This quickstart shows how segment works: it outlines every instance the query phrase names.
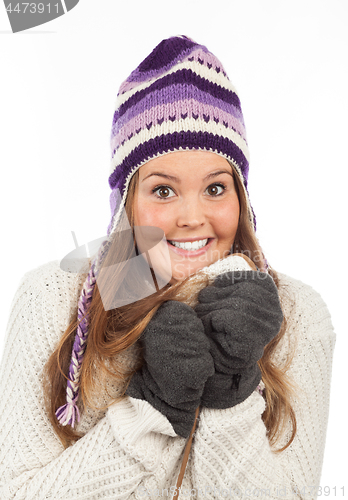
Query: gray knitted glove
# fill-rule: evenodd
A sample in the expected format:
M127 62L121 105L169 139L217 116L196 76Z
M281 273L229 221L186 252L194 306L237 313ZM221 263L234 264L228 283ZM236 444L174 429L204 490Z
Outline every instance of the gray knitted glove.
M209 286L200 291L198 296L199 304L195 307L195 311L204 324L205 332L210 341L210 351L213 357L215 366L215 374L209 378L205 386L201 402L202 406L222 409L232 407L243 401L255 390L261 379L261 373L257 363L262 356L264 348L279 332L283 317L276 286L270 275L256 271L226 272L215 279L213 286Z
M129 396L146 401L168 418L177 434L183 437L188 437L194 422L196 408L199 406L205 382L214 372L214 364L209 349L209 341L205 335L202 322L191 307L181 302L172 300L164 303L160 306L140 337L140 342L143 348L144 366L133 376L126 392Z

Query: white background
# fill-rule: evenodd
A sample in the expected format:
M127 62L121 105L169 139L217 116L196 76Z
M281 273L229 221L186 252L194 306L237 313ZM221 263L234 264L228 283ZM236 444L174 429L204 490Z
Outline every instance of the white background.
M205 45L220 59L241 97L251 154L250 197L257 216L259 239L272 267L310 284L319 291L328 305L337 335L328 434L321 485L331 487L330 498L342 497L342 486L348 496L347 465L347 352L347 208L347 103L348 3L343 0L263 0L178 0L174 2L137 0L127 2L82 0L67 15L27 31L12 35L4 7L0 6L0 60L1 268L2 272L0 350L3 344L11 301L23 273L50 260L60 259L75 247L70 231L75 231L79 244L104 236L109 220L109 136L118 86L164 37L184 34Z

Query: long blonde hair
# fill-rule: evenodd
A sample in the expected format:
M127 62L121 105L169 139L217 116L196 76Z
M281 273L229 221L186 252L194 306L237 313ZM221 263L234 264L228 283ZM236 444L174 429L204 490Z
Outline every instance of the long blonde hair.
M88 405L92 407L95 395L99 393L101 380L105 380L105 390L108 382L113 379L122 390L123 395L132 376L141 365L142 361L140 351L132 366L127 368L119 362L119 355L134 347L141 334L161 304L169 300L186 300L189 289L186 287L189 277L173 285L167 285L160 291L138 301L115 309L105 311L98 286L96 283L88 314L89 316L88 340L80 375L80 392L84 408ZM291 360L290 355L285 366L279 367L272 361L273 355L287 328L287 322L285 318L277 336L265 347L263 356L259 363L265 388L266 409L262 416L270 444L274 447L291 421L292 433L286 445L276 451L282 451L292 443L296 432L296 419L291 403L291 398L294 388L286 373ZM60 426L55 415L56 409L65 403L66 384L72 347L78 323L76 314L45 365L44 390L47 409L52 426L65 447L71 445L82 436L70 426ZM234 252L246 255L262 270L265 259L253 229L250 224L246 199L240 177L234 171L234 179L240 205L240 214L239 223L234 243ZM134 198L139 175L139 169L132 177L129 187L125 208L131 228L134 228ZM106 256L105 267L109 262L124 262L129 256L129 248L119 245L116 238ZM276 272L269 267L268 271L279 288L279 281ZM107 407L116 400L111 397ZM202 278L202 284L207 285L206 278Z

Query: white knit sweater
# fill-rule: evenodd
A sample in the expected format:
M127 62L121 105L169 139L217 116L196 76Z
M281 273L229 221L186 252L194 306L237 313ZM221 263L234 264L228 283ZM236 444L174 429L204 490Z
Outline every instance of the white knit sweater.
M83 416L78 428L84 435L77 443L65 450L53 430L44 409L41 383L43 366L69 323L76 308L82 276L61 271L58 261L45 265L25 275L14 298L8 326L7 338L0 373L0 499L114 499L171 498L171 487L175 486L185 440L177 436L168 420L146 402L126 397L105 411L88 410ZM203 408L182 487L181 498L299 498L316 499L315 490L319 483L324 449L328 412L332 357L335 339L328 311L320 296L308 285L279 274L284 313L288 319L289 327L276 354L276 363L285 361L289 348L296 347L289 374L298 387L293 405L297 420L297 434L291 446L277 454L271 449L261 417L266 406L263 397L256 391L244 402L230 409L216 410ZM289 433L281 442L286 443Z

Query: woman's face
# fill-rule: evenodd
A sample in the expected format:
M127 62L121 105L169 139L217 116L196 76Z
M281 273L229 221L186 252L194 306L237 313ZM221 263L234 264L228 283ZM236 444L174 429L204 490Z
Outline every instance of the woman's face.
M199 270L228 255L235 238L239 219L239 202L232 174L232 168L226 159L214 153L199 151L182 151L167 154L149 161L139 169L139 182L135 190L134 211L134 225L139 226L155 226L163 230L167 240L172 270L172 279L170 283L181 280ZM192 250L190 242L194 242Z

